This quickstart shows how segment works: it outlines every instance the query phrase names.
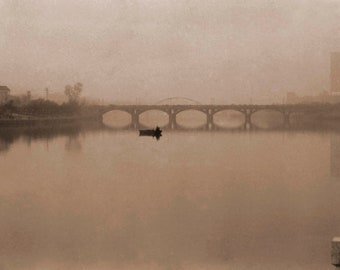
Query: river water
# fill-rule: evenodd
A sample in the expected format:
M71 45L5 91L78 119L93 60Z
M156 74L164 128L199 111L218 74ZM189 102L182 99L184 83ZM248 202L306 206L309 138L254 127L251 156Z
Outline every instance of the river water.
M96 269L240 269L334 269L330 264L330 242L333 236L340 236L340 133L334 130L324 131L307 130L204 132L169 131L158 141L149 137L139 137L137 131L116 131L97 128L38 129L2 129L0 133L0 270L15 269Z

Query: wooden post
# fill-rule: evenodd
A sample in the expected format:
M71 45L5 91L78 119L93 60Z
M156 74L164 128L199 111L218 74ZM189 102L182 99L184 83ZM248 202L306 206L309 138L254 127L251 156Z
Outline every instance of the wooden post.
M340 269L340 237L334 237L332 240L332 248L331 261L333 265Z

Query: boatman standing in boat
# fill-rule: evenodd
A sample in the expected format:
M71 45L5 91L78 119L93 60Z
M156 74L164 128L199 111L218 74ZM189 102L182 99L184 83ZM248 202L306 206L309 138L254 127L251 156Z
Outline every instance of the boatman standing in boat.
M156 129L150 130L139 130L139 136L149 136L156 137L157 140L159 140L162 135L162 130L157 125Z

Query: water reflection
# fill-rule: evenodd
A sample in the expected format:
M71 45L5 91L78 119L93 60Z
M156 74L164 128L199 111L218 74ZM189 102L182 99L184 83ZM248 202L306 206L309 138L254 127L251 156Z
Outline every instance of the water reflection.
M10 144L14 142L13 141L10 137L9 141L8 138L0 137L0 153L3 152L7 152L10 148Z
M0 169L3 176L0 187L0 259L3 269L213 269L249 269L249 264L254 269L324 269L329 263L329 239L339 232L340 215L334 206L340 203L336 183L324 180L330 173L329 159L336 164L340 134L317 131L313 132L278 131L272 132L243 131L207 133L166 132L158 143L138 137L138 132L118 132L100 127L79 127L58 130L9 130L6 134L11 150L1 157ZM331 141L333 154L329 152L329 137ZM308 267L308 262L312 262L314 268ZM30 148L26 141L32 142Z
M65 149L70 152L78 153L81 152L81 148L82 148L79 136L79 134L74 134L76 135L72 135L68 136L67 140L65 144Z
M48 149L49 141L61 136L66 136L65 149L69 151L77 152L81 151L81 135L83 135L95 132L108 132L117 133L127 131L139 131L135 127L127 126L119 128L115 127L109 127L102 123L90 123L85 124L68 126L40 127L24 128L15 127L0 129L0 153L9 151L12 144L19 140L24 140L29 147L33 141L45 141L46 146ZM325 121L317 125L313 124L304 124L285 126L276 126L263 128L253 124L247 130L244 125L230 127L214 126L214 129L207 129L205 125L194 128L190 128L178 126L173 130L164 129L166 133L178 132L184 132L193 133L197 132L230 133L237 133L276 132L299 132L303 131L325 133L323 132L333 131L331 139L332 156L332 160L335 160L339 151L338 138L336 132L340 131L340 127L335 123ZM332 167L334 171L336 173L336 169Z
M31 145L32 141L45 141L46 146L48 149L49 141L61 136L65 136L68 138L65 144L65 149L71 151L81 151L81 145L79 137L82 134L107 130L105 126L99 123L86 124L72 125L64 125L40 127L26 127L22 128L20 127L2 128L0 131L0 152L5 152L9 150L11 145L17 141L22 140L26 143L27 147Z

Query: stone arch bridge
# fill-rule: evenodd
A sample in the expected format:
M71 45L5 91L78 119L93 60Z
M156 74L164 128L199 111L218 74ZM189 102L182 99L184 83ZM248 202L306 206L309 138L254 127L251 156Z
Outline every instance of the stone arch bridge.
M245 119L242 127L248 129L253 127L252 119L252 115L258 111L265 110L277 111L283 114L284 126L289 126L290 122L290 115L294 113L301 113L305 114L312 113L320 113L331 112L336 106L329 104L300 104L278 105L226 105L208 105L196 104L194 105L110 105L101 107L100 112L102 116L106 113L112 111L122 111L131 115L131 122L128 127L132 129L144 128L143 127L139 120L139 116L143 113L149 111L154 110L167 113L169 119L167 125L162 129L171 129L173 130L182 128L177 123L176 118L177 114L184 111L193 110L201 112L206 115L206 122L202 128L208 130L213 130L218 128L214 121L214 115L219 112L224 111L237 111L243 114Z

